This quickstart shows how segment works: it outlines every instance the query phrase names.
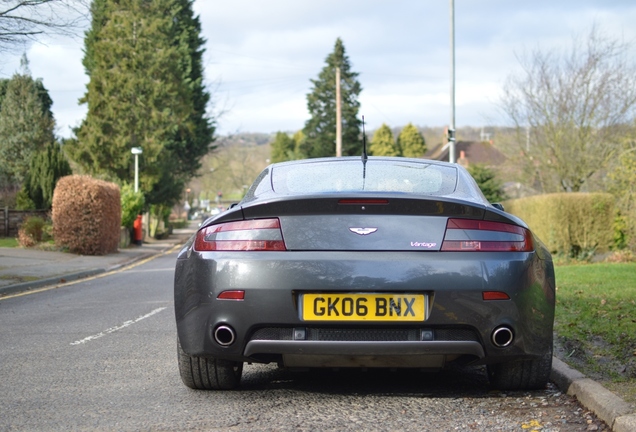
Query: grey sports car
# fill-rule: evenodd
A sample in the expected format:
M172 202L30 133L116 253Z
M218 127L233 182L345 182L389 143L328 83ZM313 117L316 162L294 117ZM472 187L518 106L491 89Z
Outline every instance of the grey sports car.
M486 365L491 384L498 389L533 389L545 387L551 371L555 298L554 268L549 252L523 221L488 202L468 172L459 165L421 159L378 157L344 157L306 160L272 164L259 175L242 201L227 211L205 221L178 255L174 285L178 360L181 377L186 386L197 389L230 389L239 385L244 363L275 363L287 368L412 368L439 369L451 364Z

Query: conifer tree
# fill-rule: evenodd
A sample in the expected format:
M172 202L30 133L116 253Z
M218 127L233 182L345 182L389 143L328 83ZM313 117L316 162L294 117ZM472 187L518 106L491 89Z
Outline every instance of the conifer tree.
M491 169L485 166L478 164L468 166L468 171L478 184L482 192L489 202L494 203L500 202L506 199L506 195L501 182L497 177L495 172Z
M288 135L287 133L278 131L274 139L271 144L271 159L270 157L272 163L280 162L290 160L289 156L294 150L295 144L293 138Z
M369 154L376 156L400 156L400 153L396 145L396 143L391 130L386 124L382 124L381 127L376 130L371 141L369 148Z
M424 138L413 124L409 122L402 130L398 136L397 145L400 151L400 155L406 157L422 157L426 151L426 146Z
M277 132L277 133L274 139L271 143L271 154L270 161L273 163L294 160L305 159L306 155L301 152L301 148L305 141L305 136L302 130L298 130L293 136L289 136L289 134L282 132Z
M26 194L37 209L50 209L52 205L52 200L55 187L58 179L65 176L72 174L72 170L61 149L57 142L50 142L44 147L43 151L39 152L32 158L29 170L25 178L22 188L24 194Z
M90 7L91 17L91 28L85 32L84 47L84 56L82 60L82 63L85 69L85 73L90 77L94 68L96 55L94 47L99 39L101 31L105 24L108 20L106 10L107 5L110 0L92 0Z
M305 144L306 138L305 134L304 134L303 130L298 130L293 136L294 148L292 152L288 155L290 160L296 160L305 159L308 157L301 150Z
M199 18L195 16L192 7L194 0L175 0L174 13L174 28L172 37L178 49L179 57L179 68L183 85L187 87L191 100L191 112L188 117L193 128L179 128L176 132L175 139L170 149L172 153L178 157L181 167L180 174L189 180L198 170L201 166L200 162L203 156L217 147L212 145L214 138L214 121L207 115L207 109L210 102L210 95L205 88L203 64L204 45L205 41L201 36L201 26Z
M22 183L28 170L32 157L47 144L54 141L54 121L50 108L52 103L47 91L40 80L33 79L28 68L28 61L25 56L22 60L21 67L21 73L16 73L6 84L4 90L4 96L0 103L0 176L5 183L18 185Z
M69 142L68 151L72 158L85 172L129 183L134 175L131 153L131 147L140 147L144 150L140 160L140 185L148 204L171 204L177 201L187 181L196 174L201 159L208 151L213 138L214 126L206 112L210 97L204 87L202 59L203 51L199 20L192 15L192 0L95 0L92 5L93 19L91 29L86 33L84 67L90 79L83 102L89 104L87 117L76 131L77 139Z
M335 44L334 50L326 59L326 65L319 74L318 79L312 80L313 86L312 92L307 95L307 105L311 117L305 124L303 131L306 138L300 149L301 153L311 158L316 157L335 156L336 150L336 68L340 67L341 87L342 119L342 155L357 155L362 153L362 145L360 128L362 123L357 116L360 105L358 98L361 91L361 86L357 79L358 73L351 71L351 66L342 41L339 37Z

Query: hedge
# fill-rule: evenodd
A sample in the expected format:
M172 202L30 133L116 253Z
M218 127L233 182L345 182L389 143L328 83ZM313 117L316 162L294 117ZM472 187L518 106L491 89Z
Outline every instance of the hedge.
M87 255L103 255L117 251L120 237L121 213L120 190L116 184L96 179L89 176L72 175L60 178L53 194L52 211L53 230L56 246L68 248L70 252Z
M613 240L614 198L611 194L603 193L558 193L534 196L506 201L504 205L506 211L519 217L525 221L533 231L546 245L552 253L564 254L575 257L596 252L603 252L608 250Z

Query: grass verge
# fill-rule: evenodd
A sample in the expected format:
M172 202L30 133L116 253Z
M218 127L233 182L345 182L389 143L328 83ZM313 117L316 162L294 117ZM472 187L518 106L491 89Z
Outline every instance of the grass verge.
M4 237L0 239L0 247L18 247L18 242L16 238Z
M561 266L556 266L557 296L555 325L556 339L556 355L586 375L602 382L619 394L628 402L636 404L636 263L601 263Z

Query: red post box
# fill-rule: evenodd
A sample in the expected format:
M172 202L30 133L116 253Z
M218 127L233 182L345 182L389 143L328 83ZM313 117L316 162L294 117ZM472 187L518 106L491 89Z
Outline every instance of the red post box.
M138 245L141 245L143 241L142 217L142 216L143 215L138 215L133 225L133 235L134 243Z

